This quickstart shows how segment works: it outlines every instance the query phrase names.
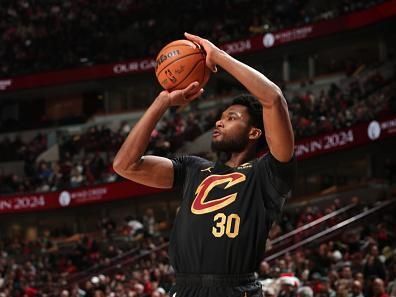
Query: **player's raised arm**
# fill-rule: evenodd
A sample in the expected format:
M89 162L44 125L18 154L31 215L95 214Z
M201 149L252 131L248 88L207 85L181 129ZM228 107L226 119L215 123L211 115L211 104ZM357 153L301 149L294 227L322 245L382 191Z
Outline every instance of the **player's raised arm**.
M113 166L114 170L120 175L126 178L148 186L160 188L171 188L173 184L173 164L169 159L156 156L142 156L147 148L151 134L156 125L167 109L171 106L180 106L185 105L201 95L203 91L196 82L191 84L186 88L182 90L177 90L172 92L162 91L130 132L114 159Z
M286 101L279 87L261 73L249 66L237 60L218 48L209 41L200 37L186 33L186 37L192 41L199 43L205 50L207 55L206 62L208 67L216 72L216 65L220 66L234 77L247 88L247 90L259 100L263 107L263 113L265 136L271 153L278 161L285 162L290 160L294 151L294 137L289 115Z

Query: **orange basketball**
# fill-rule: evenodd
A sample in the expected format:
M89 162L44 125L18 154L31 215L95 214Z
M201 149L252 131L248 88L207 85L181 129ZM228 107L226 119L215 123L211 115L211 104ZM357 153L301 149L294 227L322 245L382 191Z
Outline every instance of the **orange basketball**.
M164 89L171 91L185 88L194 81L198 81L202 89L207 82L210 75L210 71L205 62L205 54L199 45L188 40L177 40L166 45L159 53L156 59L156 66L155 70L156 76L159 82Z

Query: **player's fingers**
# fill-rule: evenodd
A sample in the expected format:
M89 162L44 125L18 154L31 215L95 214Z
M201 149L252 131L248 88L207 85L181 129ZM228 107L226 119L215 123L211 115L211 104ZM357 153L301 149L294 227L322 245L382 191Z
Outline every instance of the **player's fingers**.
M184 89L182 90L182 94L186 95L186 96L190 94L192 94L196 92L197 92L197 88L199 87L199 83L196 81L193 82L188 86Z
M198 36L185 32L184 34L186 38L190 40L199 43L197 44L201 44L201 38Z
M206 57L209 57L211 49L211 43L207 41L196 35L195 35L185 32L184 34L187 39L196 43L202 47L201 49L206 53L204 54L208 56ZM211 71L215 73L217 72L217 68L216 64L212 63L209 59L207 59L207 65L211 70Z
M190 102L195 99L202 95L204 91L205 90L201 88L201 89L196 92L193 94L186 97L186 100Z
M169 95L169 91L165 90L161 91L159 95L162 96L168 96Z

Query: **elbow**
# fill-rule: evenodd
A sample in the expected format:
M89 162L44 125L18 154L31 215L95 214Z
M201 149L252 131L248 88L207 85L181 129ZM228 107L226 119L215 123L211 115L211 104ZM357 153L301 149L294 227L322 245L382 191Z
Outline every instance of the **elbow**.
M273 95L271 96L272 104L275 105L280 104L284 105L283 104L287 105L287 103L283 94L282 90L277 86L274 87Z
M121 167L120 161L116 159L114 159L112 166L114 171L118 174L120 175Z
M264 107L271 108L277 106L283 106L287 107L287 103L285 99L281 89L278 86L274 85L272 89L268 92L267 92L265 96L260 99L262 100L260 100Z
M288 150L280 152L275 152L271 151L271 153L276 160L282 163L286 163L291 161L293 158L294 154L294 150L286 151Z
M118 156L116 156L113 161L112 165L113 169L117 174L122 175L122 172L125 171L126 168L125 167L126 162L121 158Z
M138 161L127 159L127 160L116 156L112 164L113 170L118 174L122 176L126 173L124 172L130 172L136 169L139 163Z
M126 178L128 178L126 169L122 164L122 163L114 161L112 165L114 172L120 176Z

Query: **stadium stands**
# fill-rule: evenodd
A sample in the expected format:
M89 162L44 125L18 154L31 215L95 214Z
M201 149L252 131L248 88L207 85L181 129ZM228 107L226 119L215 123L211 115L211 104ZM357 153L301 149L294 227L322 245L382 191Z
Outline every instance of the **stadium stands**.
M172 1L170 5L153 1L122 0L93 2L89 1L30 1L2 1L0 5L0 32L1 36L0 59L3 61L0 68L0 78L4 78L31 73L125 60L150 56L155 56L159 49L169 41L182 38L183 31L197 32L218 43L229 41L255 34L332 18L343 14L373 6L384 0L336 1L318 4L291 1L280 4L276 1L267 1L258 6L254 0L238 1L232 0L225 2L202 1L187 3L183 1ZM169 16L174 14L173 7L178 7L179 22L175 24ZM189 17L194 10L194 18Z
M46 136L39 134L29 143L24 143L18 138L11 140L5 137L0 144L0 158L4 161L23 160L25 175L7 174L0 175L0 193L31 192L31 191L44 192L53 191L81 186L115 181L117 178L111 166L113 157L130 129L130 123L122 122L118 130L114 131L105 126L94 126L82 133L58 132L57 140L60 148L60 160L56 162L35 162L36 158L46 147ZM370 121L376 117L394 112L391 102L396 88L393 71L385 77L374 68L369 71L369 75L359 75L339 85L331 84L328 89L312 92L307 87L304 95L297 91L293 93L289 92L286 87L285 93L288 98L290 114L297 139L322 133L327 133L363 122ZM218 113L222 109L221 104L216 111L212 108L210 113L199 109L184 113L170 113L159 123L153 132L151 142L146 153L169 157L179 149L185 142L193 140L213 127Z
M50 232L45 232L38 240L26 243L14 237L0 245L0 292L1 296L67 296L94 295L96 291L102 291L100 296L112 296L110 292L122 292L136 294L131 296L163 296L171 286L174 276L164 249L165 238L159 235L149 235L147 222L142 238L131 237L126 225L118 226L108 217L98 223L99 233L95 236L91 234L73 235L63 242L52 237ZM378 278L382 281L391 280L394 275L395 252L392 210L387 211L382 222L368 226L351 228L344 234L322 243L303 246L295 252L279 257L269 265L265 261L260 265L259 278L263 280L263 291L273 291L276 296L282 296L283 282L290 282L290 289L294 291L303 286L309 286L313 289L315 297L336 292L352 293L354 281L360 281L364 296L374 296L373 280ZM312 216L313 206L300 214L298 221L288 222L296 228L300 223L302 218ZM117 232L125 239L119 242L124 247L117 246ZM329 209L336 209L342 205L330 204ZM288 278L291 274L295 277L293 282Z

